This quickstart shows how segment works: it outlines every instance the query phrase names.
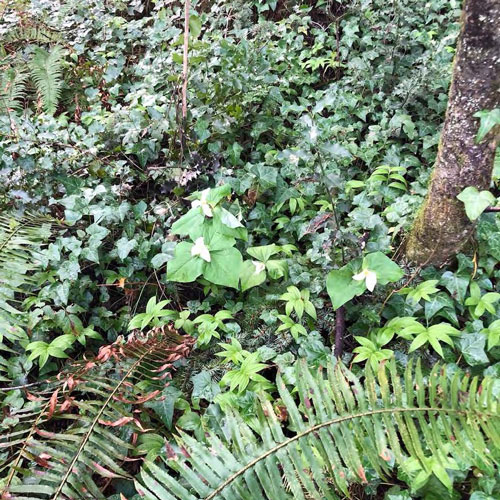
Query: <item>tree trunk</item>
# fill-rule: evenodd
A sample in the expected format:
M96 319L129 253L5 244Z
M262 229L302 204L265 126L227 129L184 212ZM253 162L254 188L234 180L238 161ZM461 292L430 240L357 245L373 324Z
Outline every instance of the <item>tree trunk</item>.
M466 216L463 203L455 198L466 187L473 186L480 190L489 189L496 147L499 139L498 126L493 129L479 145L475 142L480 120L472 116L480 110L491 110L500 106L500 0L466 0L462 17L462 26L455 58L452 80L446 117L427 197L417 217L406 245L406 253L409 260L419 264L427 263L440 264L461 250L473 232L474 225Z

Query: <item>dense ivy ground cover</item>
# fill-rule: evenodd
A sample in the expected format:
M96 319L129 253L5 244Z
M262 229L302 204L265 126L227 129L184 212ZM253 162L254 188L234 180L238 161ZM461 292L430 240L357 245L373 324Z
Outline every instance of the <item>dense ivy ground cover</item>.
M170 451L164 445L174 427L192 432L200 441L220 410L235 409L253 429L257 427L256 393L263 393L283 420L288 419L275 385L278 371L295 385L294 361L305 357L310 367L326 366L334 348L335 310L344 306L346 327L342 360L357 373L366 363L374 369L390 358L404 368L415 351L427 372L441 359L451 374L459 371L495 377L494 394L499 395L500 326L498 282L500 247L497 214L482 214L474 243L448 267L410 267L400 247L425 194L445 112L461 4L454 0L370 0L309 2L221 0L215 2L193 1L190 19L188 117L183 124L180 107L184 6L180 2L127 0L16 1L4 8L0 22L2 86L29 72L23 66L39 57L47 82L55 82L50 100L31 75L18 78L20 93L13 106L0 107L0 207L9 217L34 212L58 219L51 241L39 251L40 270L34 272L29 292L16 307L24 318L16 341L5 318L0 325L0 379L4 387L21 386L56 374L62 366L134 332L168 324L196 338L196 347L179 366L161 401L147 401L144 419L156 429L139 435L133 455L151 460ZM373 469L367 469L365 489L352 491L353 498L454 498L493 499L500 493L494 474L479 472L472 457L459 463L450 457L449 468L395 472L387 482ZM10 431L18 422L12 412L35 405L24 389L3 391L1 432ZM137 498L130 482L114 480L105 487L110 498ZM0 450L0 457L8 459L10 450Z

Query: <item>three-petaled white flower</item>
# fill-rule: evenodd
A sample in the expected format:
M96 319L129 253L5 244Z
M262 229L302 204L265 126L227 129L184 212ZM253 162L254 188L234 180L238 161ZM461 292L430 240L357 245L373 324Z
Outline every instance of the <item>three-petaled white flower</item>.
M363 269L360 273L353 275L353 279L357 281L360 281L365 280L366 288L371 292L373 291L376 285L377 281L377 277L375 272L368 269Z
M253 260L252 262L255 267L254 275L256 275L265 270L265 264L261 262Z
M207 217L212 217L213 215L212 208L208 202L207 197L210 191L210 187L201 192L201 196L199 200L194 200L191 204L192 208L201 207L203 214Z
M191 255L194 256L198 256L207 262L211 262L211 258L210 253L207 246L205 245L203 237L200 237L195 240L193 247L191 249Z

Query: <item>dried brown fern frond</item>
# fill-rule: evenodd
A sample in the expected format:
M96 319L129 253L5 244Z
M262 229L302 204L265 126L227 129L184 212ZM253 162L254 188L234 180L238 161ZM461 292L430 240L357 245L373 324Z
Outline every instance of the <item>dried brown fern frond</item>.
M0 473L4 475L2 489L6 498L27 499L100 499L105 497L102 492L103 478L131 478L123 464L130 460L128 456L137 433L147 432L139 408L145 402L162 397L161 391L168 385L175 362L188 355L194 343L193 337L179 335L172 327L154 329L146 334L132 334L127 340L120 338L113 344L102 347L96 357L76 363L45 384L44 388L28 395L33 404L30 408L12 412L8 417L19 420L8 432L0 437L0 451L9 450L7 458L0 466Z

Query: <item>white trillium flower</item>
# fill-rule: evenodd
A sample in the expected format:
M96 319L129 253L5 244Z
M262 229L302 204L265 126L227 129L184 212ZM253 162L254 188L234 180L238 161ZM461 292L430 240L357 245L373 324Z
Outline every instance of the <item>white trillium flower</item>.
M198 256L207 262L211 262L211 258L210 253L207 246L205 245L203 237L200 237L195 240L195 242L191 250L191 255L194 256Z
M252 262L255 267L255 269L254 274L256 275L265 270L265 264L261 262L253 260Z
M367 289L371 292L373 291L376 285L377 281L377 277L375 272L368 269L364 269L359 273L357 274L352 277L354 280L359 281L365 280L365 282Z
M207 217L212 217L213 215L212 209L207 200L207 197L209 193L210 189L209 187L201 192L201 196L199 200L194 200L191 204L192 208L201 207L203 214Z
M317 139L318 135L318 131L316 127L314 126L310 129L309 133L310 139L311 141L315 141Z

